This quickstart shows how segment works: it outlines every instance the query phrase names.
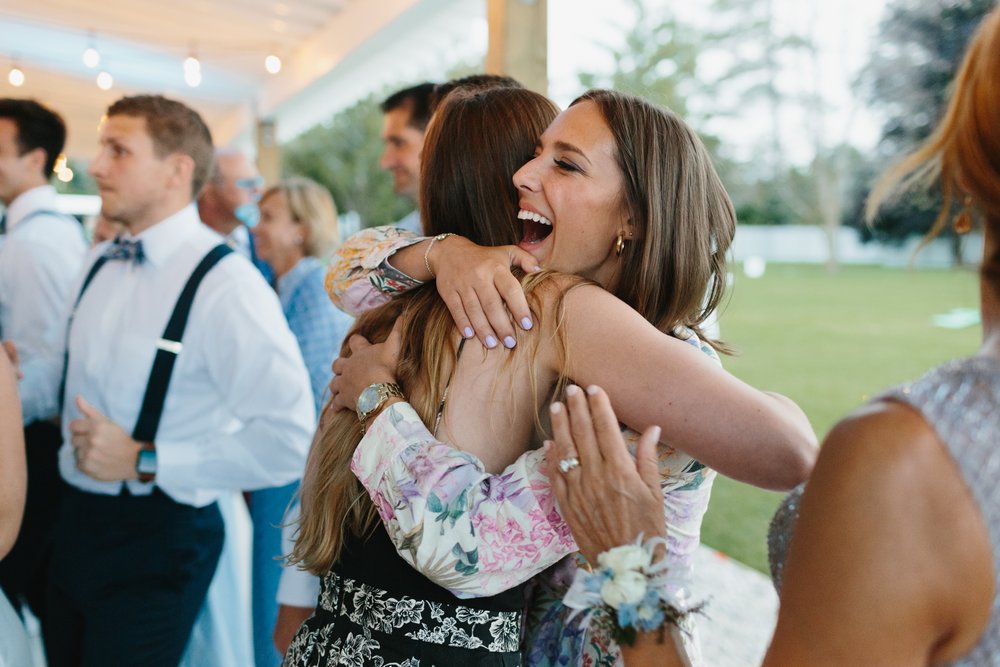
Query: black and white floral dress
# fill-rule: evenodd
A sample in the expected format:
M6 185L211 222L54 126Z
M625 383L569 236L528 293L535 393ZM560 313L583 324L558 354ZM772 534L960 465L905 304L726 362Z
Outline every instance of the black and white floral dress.
M459 599L415 571L399 557L384 530L380 525L367 540L350 537L340 562L324 576L315 615L305 622L293 640L283 662L284 667L368 666L375 667L443 667L457 665L464 667L507 667L521 665L519 645L524 588L519 587L489 598Z

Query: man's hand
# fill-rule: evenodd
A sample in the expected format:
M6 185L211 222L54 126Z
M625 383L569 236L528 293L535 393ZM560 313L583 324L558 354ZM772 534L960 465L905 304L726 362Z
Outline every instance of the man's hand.
M19 361L19 355L15 343L9 339L2 342L4 351L7 355L13 369L18 380L23 379L23 373L20 368Z
M332 405L335 410L346 409L355 410L358 398L363 390L371 384L396 381L396 370L401 344L401 325L398 319L385 343L372 344L360 335L352 335L348 342L352 354L348 357L341 357L334 361L332 369L335 374L330 384Z
M84 417L72 421L69 425L77 468L89 476L100 481L115 481L137 479L136 463L141 444L130 437L119 425L111 421L80 395L76 396L76 405Z

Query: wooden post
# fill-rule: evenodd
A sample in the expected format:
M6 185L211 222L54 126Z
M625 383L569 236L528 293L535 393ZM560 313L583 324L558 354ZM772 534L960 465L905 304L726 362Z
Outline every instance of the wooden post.
M256 130L256 156L257 168L268 186L275 184L280 180L282 175L281 166L281 149L277 139L276 125L274 119L258 119Z
M543 94L548 93L547 62L547 0L488 0L489 43L486 64L486 72L512 76L528 88Z

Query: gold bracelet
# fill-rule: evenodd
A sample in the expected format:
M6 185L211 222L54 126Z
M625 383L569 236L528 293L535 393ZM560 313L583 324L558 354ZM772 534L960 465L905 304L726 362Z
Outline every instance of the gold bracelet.
M432 278L436 278L436 276L430 267L428 259L431 249L435 243L444 239L450 236L454 236L457 234L451 233L442 233L431 238L430 242L425 251L423 257L426 270L430 274Z

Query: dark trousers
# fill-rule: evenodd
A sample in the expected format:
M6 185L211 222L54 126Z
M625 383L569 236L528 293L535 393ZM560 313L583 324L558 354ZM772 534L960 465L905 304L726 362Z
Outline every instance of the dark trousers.
M225 528L216 504L198 508L176 503L158 489L148 496L131 496L126 490L119 496L92 495L67 486L56 532L47 599L49 628L45 640L49 666L113 667L117 666L176 667L186 647L196 616L204 601L222 549Z
M14 546L9 554L0 561L0 586L16 610L20 609L22 602L26 602L31 611L42 623L44 633L46 629L45 601L46 577L52 548L53 530L57 516L63 484L58 469L58 452L62 439L59 427L49 422L35 422L24 429L27 470L27 491L23 520Z

